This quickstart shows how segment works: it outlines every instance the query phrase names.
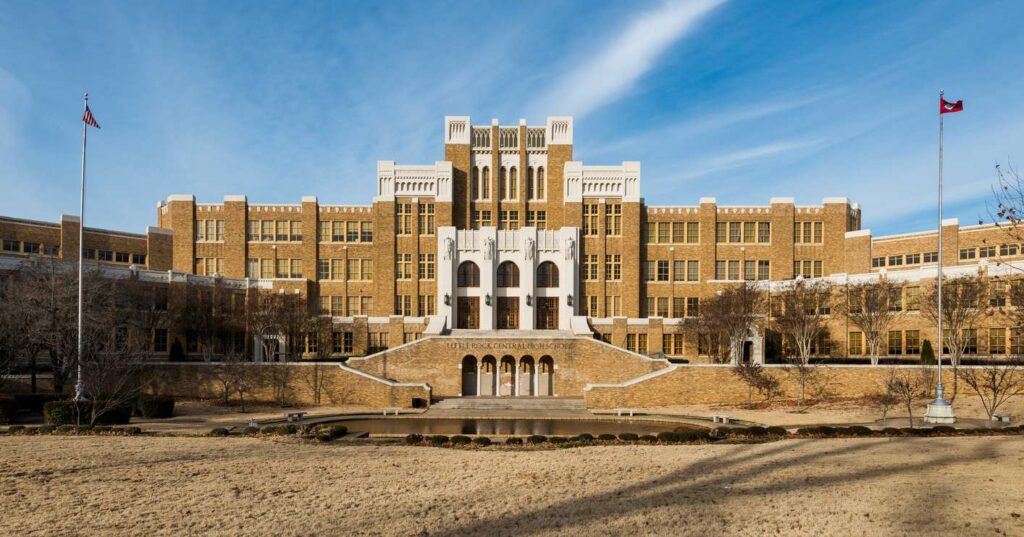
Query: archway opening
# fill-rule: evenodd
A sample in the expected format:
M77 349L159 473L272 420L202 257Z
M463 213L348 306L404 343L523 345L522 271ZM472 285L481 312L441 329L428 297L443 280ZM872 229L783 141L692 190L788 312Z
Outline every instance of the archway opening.
M477 396L479 393L479 374L477 366L477 360L475 356L471 355L466 355L462 361L462 383L461 396Z

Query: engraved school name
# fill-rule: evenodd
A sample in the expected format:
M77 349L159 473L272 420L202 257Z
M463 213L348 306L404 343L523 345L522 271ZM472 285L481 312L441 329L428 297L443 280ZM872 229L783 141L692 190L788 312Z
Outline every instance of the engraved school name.
M502 343L490 342L451 342L447 344L447 348L461 350L471 350L475 349L484 350L528 350L532 349L551 350L565 350L571 348L571 343L565 342L546 342L542 343L522 342L506 342Z

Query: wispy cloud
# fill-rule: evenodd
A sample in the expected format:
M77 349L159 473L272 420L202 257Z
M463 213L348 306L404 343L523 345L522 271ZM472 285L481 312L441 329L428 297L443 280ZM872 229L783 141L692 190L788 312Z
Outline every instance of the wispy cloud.
M579 118L619 98L629 90L637 80L651 69L660 55L673 44L694 30L698 21L721 4L724 0L667 1L657 8L642 14L633 19L623 31L593 57L562 78L551 88L534 108L544 113L555 111L559 113L569 113Z
M812 140L784 140L742 149L706 159L695 166L695 170L684 175L683 179L690 179L757 163L783 154L811 148L824 144L826 140L818 139Z

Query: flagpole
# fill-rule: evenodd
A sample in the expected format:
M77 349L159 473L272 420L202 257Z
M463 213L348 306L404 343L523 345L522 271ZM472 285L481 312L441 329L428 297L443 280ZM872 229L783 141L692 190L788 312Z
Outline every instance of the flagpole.
M943 209L943 157L944 117L941 108L945 92L940 88L939 139L938 202L938 235L937 308L938 312L937 319L937 335L940 348L938 355L937 367L936 404L947 403L944 398L944 389L942 377L942 359L944 347L943 336L943 308L942 304L943 292L943 262L942 231Z
M83 273L84 231L85 193L86 169L87 124L83 118L82 127L82 148L80 194L80 213L78 250L78 323L77 346L75 398L79 402L84 399L84 389L82 375L83 329ZM88 93L84 93L83 102L83 115L88 109Z

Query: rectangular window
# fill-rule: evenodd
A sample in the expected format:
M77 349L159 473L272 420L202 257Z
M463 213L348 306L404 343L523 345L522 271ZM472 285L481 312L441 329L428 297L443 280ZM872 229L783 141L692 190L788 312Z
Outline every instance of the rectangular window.
M343 280L345 276L344 272L345 268L344 259L331 259L331 271L330 280Z
M360 242L369 243L373 241L373 222L360 222Z
M687 262L687 281L694 282L699 281L699 261L691 260Z
M412 279L411 260L411 254L406 253L404 254L396 254L395 269L395 275L396 279L403 280Z
M729 243L739 243L741 240L741 222L729 222Z
M629 351L636 352L636 338L637 334L627 333L626 336L626 349Z
M388 345L388 333L384 332L369 332L368 352L371 353L379 352L387 349Z
M639 333L641 334L637 334L637 348L636 352L643 354L646 354L648 351L648 334L644 333Z
M411 224L411 216L412 212L410 203L397 203L395 207L396 209L396 225L396 234L401 235L407 235L412 233Z
M899 355L903 354L902 336L902 332L898 331L888 331L888 355Z
M848 354L851 356L858 356L863 354L862 336L862 332L857 331L849 332L848 341Z
M428 280L433 280L435 277L435 254L419 254L419 260L418 273L419 279Z
M959 254L959 260L968 260L976 258L976 249L972 248L963 248L965 249L960 249Z
M126 252L115 252L115 261L119 263L129 263L130 258L130 254ZM31 243L25 243L26 247ZM36 244L36 248L38 249L38 245Z
M672 317L677 318L682 318L686 316L685 307L685 297L673 297L672 302Z
M583 204L583 234L589 236L598 234L598 205L594 204Z
M983 258L994 257L996 251L995 246L984 246L978 248L978 257Z
M109 262L113 261L113 252L108 250L98 250L97 259L100 261L104 261Z
M655 261L644 261L644 269L645 281L651 282L656 280L656 273L657 265Z
M301 242L303 237L302 230L302 221L290 221L290 231L289 240L293 242Z
M621 316L621 296L606 295L605 300L605 317Z
M273 259L265 258L261 260L260 264L261 270L261 279L270 279L274 278L274 268Z
M699 314L699 297L686 297L687 304L686 315L689 317L697 317Z
M927 252L923 254L923 263L936 263L938 260L938 252Z
M582 276L584 280L593 281L598 279L598 254L587 254L583 256Z
M276 221L275 224L276 231L275 234L275 240L279 242L285 242L289 240L289 221Z
M686 261L680 260L675 260L673 263L673 280L678 282L685 281L686 277Z
M977 329L963 329L963 339L965 343L965 347L964 354L973 355L978 354L978 346Z
M332 316L340 316L344 315L344 305L343 297L339 296L332 296L330 302L330 307L329 311Z
M418 207L418 225L420 234L434 235L435 231L435 205L432 203L421 203Z
M621 228L622 208L621 204L607 204L605 210L605 234L611 236L617 236L621 235Z
M347 262L347 280L361 280L360 267L360 259L348 259Z
M667 260L658 260L657 263L657 281L661 282L665 282L669 281L669 264Z
M905 261L907 265L917 264L921 264L921 254L907 254L905 257Z
M1011 245L1000 245L999 252L1000 256L1013 256L1017 255L1018 251L1018 247L1015 243Z
M813 243L817 243L819 244L823 242L823 223L819 221L820 222L814 222L813 233Z
M277 262L275 277L278 278L288 278L290 274L290 259L278 259Z
M755 280L757 275L756 268L756 260L744 260L743 265L743 279L750 281Z
M317 259L317 280L325 280L329 279L331 275L330 268L330 259Z
M342 333L338 332L332 332L332 354L340 354L342 351Z
M888 266L899 266L903 265L903 261L904 259L902 255L894 255L888 257Z
M436 300L434 295L420 295L418 298L418 307L419 315L424 316L435 315L436 313L435 308Z
M592 295L587 297L587 315L591 317L597 317L599 312L598 305L598 296Z
M756 222L743 222L743 237L742 241L745 243L754 243L756 236Z
M686 222L686 242L692 244L699 243L699 222Z
M717 260L715 263L715 280L726 280L726 261L721 260Z
M328 221L320 221L318 229L318 242L330 242L332 239L332 222Z
M890 290L890 294L888 298L888 307L889 311L896 312L903 310L902 289L897 288Z
M259 268L259 260L252 258L248 258L246 262L246 275L248 278L257 279L260 277Z
M906 311L911 312L915 312L920 310L920 287L906 287Z
M394 306L395 304L394 313L395 315L410 316L412 315L412 306L411 295L396 295L394 298Z
M872 258L872 268L876 268L885 267L885 262L886 258L884 257L874 257L876 258Z
M989 354L1006 354L1006 328L991 328L989 331Z
M360 279L364 280L369 281L373 279L373 259L361 259L361 277Z
M669 301L668 297L658 297L656 302L657 306L657 316L664 318L667 318L669 315Z
M669 222L663 222L658 225L658 243L666 244L670 242L670 230L671 230Z
M740 279L740 262L737 260L729 260L728 263L728 280L736 281Z
M360 222L346 222L346 242L355 242L359 241L359 237L360 235L359 230Z
M291 259L291 278L303 278L302 259ZM220 263L220 259L218 259L218 273L220 272L219 267Z
M146 254L132 254L131 259L131 263L137 265L146 265Z
M758 280L770 280L770 260L758 260L757 264L757 268L758 272L757 277Z
M1010 332L1010 352L1015 355L1019 355L1024 354L1024 328L1012 328Z
M905 333L905 353L909 355L919 355L921 351L920 346L920 332L917 330L907 330Z
M610 281L621 281L621 254L605 255L605 278Z
M671 242L674 243L685 243L685 222L671 222L671 229L672 233Z
M247 241L260 241L260 221L251 220L247 222Z
M346 239L346 222L340 221L331 222L330 239L333 242L344 242Z
M40 243L30 242L23 242L23 252L27 254L39 254L41 245ZM127 262L127 258L125 260L120 262Z
M722 243L726 242L727 238L727 223L723 222L716 222L716 243Z
M261 221L261 241L274 241L274 221Z
M758 230L757 243L770 243L770 229L771 225L770 222L758 222Z

